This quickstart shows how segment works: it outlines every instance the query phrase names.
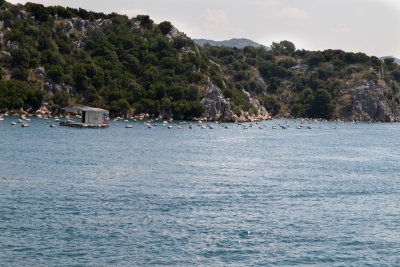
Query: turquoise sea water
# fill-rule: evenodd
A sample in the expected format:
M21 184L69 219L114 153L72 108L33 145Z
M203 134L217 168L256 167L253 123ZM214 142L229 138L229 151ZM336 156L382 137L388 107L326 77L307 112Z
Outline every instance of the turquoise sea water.
M400 266L400 124L310 123L316 128L297 130L298 122L271 121L255 124L247 130L233 124L228 124L229 130L214 124L215 129L188 128L188 123L179 130L159 126L148 129L142 122L130 129L125 129L125 123L105 129L50 128L44 120L32 119L29 129L10 125L17 117L9 117L0 123L0 266L139 266L160 265L183 266L279 266L302 265L333 266ZM280 123L291 126L286 130L272 130L271 125Z

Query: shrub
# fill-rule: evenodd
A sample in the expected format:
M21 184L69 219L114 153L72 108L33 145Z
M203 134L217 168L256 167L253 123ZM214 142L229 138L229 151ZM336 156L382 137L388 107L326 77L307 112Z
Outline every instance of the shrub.
M47 72L48 77L52 79L55 83L60 83L62 78L64 74L63 69L60 65L54 65L50 67Z

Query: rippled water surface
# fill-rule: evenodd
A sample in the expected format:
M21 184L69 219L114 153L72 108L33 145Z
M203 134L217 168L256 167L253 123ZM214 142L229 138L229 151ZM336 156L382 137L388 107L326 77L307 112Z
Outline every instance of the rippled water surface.
M187 124L180 129L158 126L148 129L142 122L130 129L125 129L125 123L105 129L50 128L44 120L32 119L29 129L10 125L17 117L9 117L0 122L0 265L5 266L141 266L156 265L191 266L195 265L224 266L308 265L331 266L400 265L400 124L356 124L312 123L313 129L295 129L299 122L272 121L255 124L247 129L228 123L229 130L214 124L215 129L188 128ZM286 130L272 130L271 125L280 123L291 126Z

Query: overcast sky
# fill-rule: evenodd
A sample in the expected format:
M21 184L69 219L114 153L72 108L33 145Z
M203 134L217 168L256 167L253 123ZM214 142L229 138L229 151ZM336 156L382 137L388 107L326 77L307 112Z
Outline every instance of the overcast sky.
M167 20L192 38L201 38L217 40L224 40L232 38L247 38L265 45L270 45L273 41L290 40L299 48L310 50L339 49L354 52L363 52L369 55L382 56L395 56L400 58L400 0L229 0L121 0L105 1L91 0L31 0L30 2L41 3L45 5L60 5L107 13L115 12L127 15L131 17L140 14L148 14L157 23ZM12 3L24 3L28 1L14 0L7 0Z

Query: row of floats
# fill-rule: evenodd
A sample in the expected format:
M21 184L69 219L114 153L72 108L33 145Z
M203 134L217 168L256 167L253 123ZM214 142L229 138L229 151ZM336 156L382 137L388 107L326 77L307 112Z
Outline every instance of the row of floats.
M172 119L168 120L160 121L157 119L154 120L152 119L144 121L142 119L138 119L134 117L128 119L117 117L113 121L115 126L119 126L119 122L129 123L130 122L137 122L134 126L130 124L125 125L125 128L131 128L139 126L139 122L143 122L146 127L150 129L154 127L160 126L165 127L169 129L183 129L187 124L189 129L194 129L196 126L202 129L213 129L218 126L227 129L229 129L228 125L217 121L212 123L208 122L204 122L201 120L194 122L190 122L182 121L174 122ZM241 127L244 129L248 129L254 127L258 127L259 129L263 129L269 127L273 129L281 129L285 130L291 127L290 126L287 120L283 124L263 125L259 122L249 123L243 123L237 122L228 124L231 126ZM58 126L55 124L50 124L53 122L59 122L61 118L65 117L61 115L52 117L53 116L41 115L39 114L35 116L40 119L45 120L49 124L51 128L55 128ZM318 126L314 125L304 125L307 123L317 123L322 121L314 120L309 120L301 120L299 125L294 128L299 129L305 129L322 128L322 125ZM31 126L27 123L32 120L25 115L20 115L18 121L12 121L11 125L15 126L15 125L19 124L23 127L27 127ZM9 114L0 115L0 121L4 121L3 116L7 117ZM72 121L74 118L68 115L64 118ZM291 121L295 123L299 123L296 119ZM332 126L331 129L337 129L337 126ZM76 118L80 119L80 115L75 115Z
M53 116L41 115L39 114L35 116L38 118L44 120L49 124L51 128L55 128L58 126L55 124L50 124L53 122L59 122L60 118L64 117L62 116L63 115L51 117ZM22 126L20 127L30 127L29 121L30 123L31 121L31 119L24 114L23 114L21 115L20 115L18 120L16 121L12 121L9 123L13 126L15 126L19 124ZM0 121L4 121L3 115L5 117L6 117L10 116L6 113L7 114L1 115L0 116ZM53 119L53 121L49 120L52 119ZM68 117L70 116L65 116Z
M189 123L185 121L181 121L177 123L173 123L173 120L163 121L162 124L158 124L157 121L149 120L142 123L150 129L154 127L160 126L165 127L169 129L183 129L184 125L190 124L188 126L189 129L194 129L196 126L202 129L214 129L217 125L226 129L229 129L228 125L217 121L212 123L208 122L204 123L201 120L194 123L193 122ZM277 129L279 128L285 130L291 127L285 120L285 124L275 124L271 126L265 125L261 125L260 122L250 123L242 123L236 122L229 125L235 125L244 129L248 129L254 127L258 127L259 129L263 129L269 127L273 129ZM322 124L321 126L310 125L302 125L306 122L303 120L300 125L296 126L296 129L303 129L323 128ZM137 123L133 126L132 124L128 124L124 127L129 129L134 127L138 127L140 125ZM123 122L127 123L131 122L128 120L123 120ZM331 129L337 129L337 126L332 126ZM117 122L120 120L116 119L113 121ZM116 122L114 125L119 126ZM134 122L138 122L135 119Z

